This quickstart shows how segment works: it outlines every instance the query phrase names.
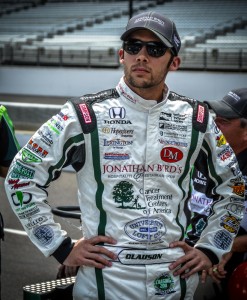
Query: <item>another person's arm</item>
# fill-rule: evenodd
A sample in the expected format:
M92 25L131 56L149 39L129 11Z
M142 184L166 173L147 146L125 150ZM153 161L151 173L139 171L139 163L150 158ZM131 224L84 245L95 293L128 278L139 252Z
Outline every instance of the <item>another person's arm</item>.
M226 277L226 273L225 266L232 257L233 253L238 252L238 253L242 253L247 252L247 234L239 236L237 236L234 240L233 245L231 251L223 255L222 258L218 264L212 266L208 271L208 273L216 283L220 283L221 280ZM206 279L206 275L205 273L205 277Z
M231 250L232 245L239 228L241 217L228 209L228 205L232 200L243 204L244 198L244 185L235 155L221 133L215 134L215 125L211 116L207 132L206 131L200 153L195 163L196 168L200 170L200 166L207 166L209 177L212 179L205 194L215 199L212 206L212 210L202 231L199 239L194 246L197 250L203 252L210 260L212 264L217 264L223 255ZM177 244L178 242L174 244L186 249L186 252L184 256L170 266L173 270L183 263L183 267L176 271L176 275L180 275L187 271L184 277L187 277L196 272L209 269L210 265L208 262L200 263L198 257L198 252L195 258L191 249L184 245ZM227 153L227 158L225 159L224 153ZM204 159L206 154L207 160ZM233 227L228 225L234 224Z
M13 124L7 112L7 110L4 106L0 106L0 176L4 178L6 177L8 170L9 167L14 157L20 148L19 144L15 136L15 133Z

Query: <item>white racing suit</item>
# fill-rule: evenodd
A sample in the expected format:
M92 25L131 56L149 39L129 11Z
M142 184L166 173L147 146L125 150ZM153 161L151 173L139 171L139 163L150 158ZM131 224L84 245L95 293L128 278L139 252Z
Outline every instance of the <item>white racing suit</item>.
M54 220L47 199L46 187L59 176L64 166L72 165L76 171L78 183L78 199L81 210L83 235L86 239L99 235L106 235L118 240L115 246L101 244L119 255L112 267L107 267L102 270L84 266L79 269L74 289L74 299L79 300L94 299L107 300L172 299L192 299L198 282L197 273L186 280L174 275L168 268L171 263L184 254L180 248L170 249L169 245L172 241L183 240L186 227L186 219L184 211L185 200L190 196L190 171L194 164L206 164L213 183L212 192L218 199L215 203L210 219L199 240L195 246L209 256L212 261L218 260L224 252L229 251L235 234L228 231L220 226L220 217L228 213L225 207L229 201L242 201L244 188L240 172L233 153L223 162L219 156L226 146L225 140L214 132L214 123L206 105L170 92L160 104L153 100L144 100L129 89L122 78L116 88L69 101L62 107L61 111L44 124L33 136L27 144L16 156L6 179L6 189L11 206L34 244L47 256L53 255L62 263L72 248L71 240Z

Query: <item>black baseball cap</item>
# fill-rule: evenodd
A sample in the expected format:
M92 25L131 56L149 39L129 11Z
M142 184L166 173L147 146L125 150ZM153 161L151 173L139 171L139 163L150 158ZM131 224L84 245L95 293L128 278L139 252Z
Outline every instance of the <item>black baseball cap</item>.
M126 31L122 35L120 39L124 41L127 40L129 35L133 32L137 30L143 29L147 29L151 31L168 47L172 49L175 55L178 55L181 45L181 41L176 28L175 23L168 18L156 12L152 11L150 12L146 12L136 15L130 19L126 27Z
M236 89L232 90L225 96L224 96L222 100L218 101L214 100L210 101L205 101L209 106L216 114L216 115L230 119L237 118L246 118L247 120L247 88L243 88L239 89Z

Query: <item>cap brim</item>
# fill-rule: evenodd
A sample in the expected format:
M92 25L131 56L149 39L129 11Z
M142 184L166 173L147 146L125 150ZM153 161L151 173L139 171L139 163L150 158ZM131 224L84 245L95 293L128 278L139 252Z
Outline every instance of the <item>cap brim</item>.
M216 114L216 115L230 119L235 118L240 118L241 116L234 111L233 111L231 107L227 105L224 101L217 101L214 100L210 101L203 101L208 104L208 105Z
M154 33L161 41L163 43L168 47L171 48L173 47L171 43L160 34L154 30L150 29L151 28L141 27L135 27L133 28L132 28L126 31L121 35L120 39L124 41L125 40L127 39L130 34L138 30L142 30L145 29L150 31Z

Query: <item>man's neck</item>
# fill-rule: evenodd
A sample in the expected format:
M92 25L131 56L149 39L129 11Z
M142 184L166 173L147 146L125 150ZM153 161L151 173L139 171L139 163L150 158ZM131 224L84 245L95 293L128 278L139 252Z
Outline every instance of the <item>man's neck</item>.
M146 100L156 100L157 102L158 103L164 100L165 99L168 92L168 88L165 83L161 86L159 86L151 88L140 88L131 86L125 81L126 83L132 91L141 97Z

